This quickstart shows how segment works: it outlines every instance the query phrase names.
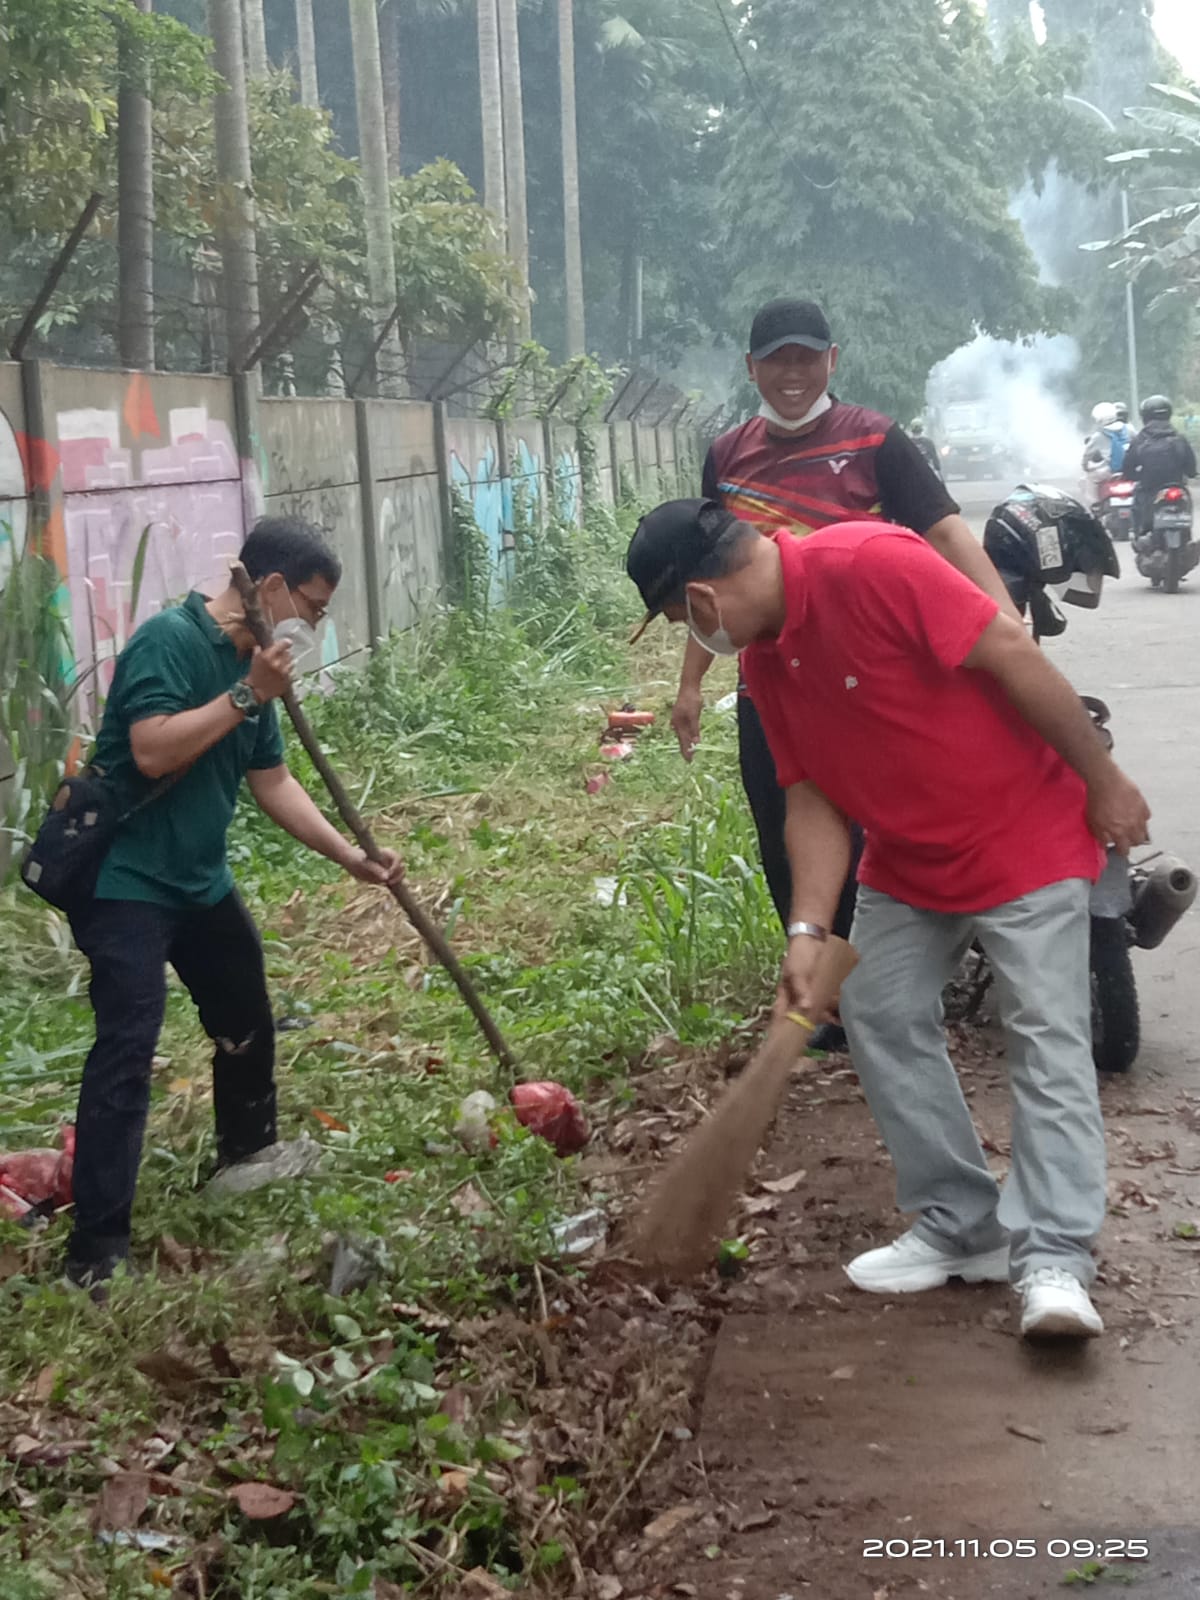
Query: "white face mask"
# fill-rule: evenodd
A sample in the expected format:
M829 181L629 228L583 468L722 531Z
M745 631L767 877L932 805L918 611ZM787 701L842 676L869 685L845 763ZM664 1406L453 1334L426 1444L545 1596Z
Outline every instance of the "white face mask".
M685 594L685 607L688 625L691 636L699 645L713 655L734 657L740 653L739 648L731 639L721 620L720 608L717 606L719 627L711 634L705 634L697 626L693 618L690 597Z
M825 388L823 392L801 417L797 419L784 418L765 398L761 399L759 415L777 429L790 432L796 431L807 426L831 409L832 400L828 392L828 385L832 376L829 359L827 357Z
M314 669L319 663L319 644L315 630L306 620L297 615L285 618L274 625L273 642L285 642L290 646L294 673L300 674Z

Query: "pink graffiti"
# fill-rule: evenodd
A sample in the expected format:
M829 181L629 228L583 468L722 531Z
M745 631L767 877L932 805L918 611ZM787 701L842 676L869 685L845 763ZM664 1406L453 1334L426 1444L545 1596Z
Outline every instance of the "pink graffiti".
M241 545L244 525L240 466L227 423L209 418L206 407L186 407L169 413L169 443L129 449L121 444L121 423L117 411L87 410L61 412L56 424L64 493L63 511L76 659L88 723L93 723L111 680L114 660L139 622L194 588L222 582Z

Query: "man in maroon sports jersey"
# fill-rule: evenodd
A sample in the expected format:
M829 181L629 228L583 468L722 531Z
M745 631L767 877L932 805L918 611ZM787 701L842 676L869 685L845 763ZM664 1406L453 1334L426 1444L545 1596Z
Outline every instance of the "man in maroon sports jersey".
M1075 692L1016 621L912 532L881 521L848 521L799 541L780 528L766 536L709 500L669 502L641 520L626 563L651 616L684 622L705 649L738 650L784 793L792 895L778 1005L804 1009L851 858L849 816L866 829L853 936L861 961L845 986L841 1009L859 1078L896 1169L898 1206L916 1218L908 1233L849 1262L847 1273L858 1288L888 1296L938 1287L954 1276L971 1282L1011 1280L1020 1297L1022 1335L1086 1338L1104 1329L1087 1291L1095 1273L1091 1252L1105 1215L1105 1153L1090 1026L1089 893L1109 844L1125 852L1146 838L1149 811L1139 791L1115 765ZM945 1044L940 993L974 939L984 947L996 975L1014 1107L1011 1170L1002 1194L989 1170Z
M781 298L762 307L753 320L746 364L763 402L757 416L721 435L707 452L701 492L765 533L784 527L798 539L845 519L883 518L919 532L934 549L1014 617L1016 613L999 578L940 479L899 424L876 412L843 402L828 392L839 354L824 312L811 301ZM738 699L740 773L755 822L765 876L779 916L786 925L790 888L784 833L784 801L756 709L745 692ZM692 639L688 642L672 723L686 760L699 739L702 679L713 657ZM849 876L833 926L844 937L854 914L854 881ZM845 1043L839 1031L823 1030L817 1045L835 1049Z

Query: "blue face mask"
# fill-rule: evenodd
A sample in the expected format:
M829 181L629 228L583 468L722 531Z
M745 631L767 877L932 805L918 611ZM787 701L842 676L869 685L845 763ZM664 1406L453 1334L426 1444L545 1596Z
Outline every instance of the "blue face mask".
M740 653L739 648L730 637L722 622L719 603L717 607L719 627L711 634L706 634L699 629L693 618L690 596L685 594L685 608L689 630L692 638L712 655L734 657Z

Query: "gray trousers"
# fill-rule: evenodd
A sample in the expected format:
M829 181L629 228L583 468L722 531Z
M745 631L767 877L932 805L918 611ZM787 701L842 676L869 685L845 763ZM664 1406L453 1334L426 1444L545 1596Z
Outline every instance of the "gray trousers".
M853 936L861 960L843 991L841 1009L853 1060L874 1118L895 1165L899 1209L919 1215L913 1230L928 1242L964 1255L987 1251L1010 1241L1013 1282L1041 1266L1061 1266L1089 1285L1095 1273L1090 1251L1103 1223L1106 1204L1104 1135L1091 1048L1088 882L1075 879L1057 883L985 913L954 915L917 910L869 888L860 888ZM941 995L973 939L978 939L993 969L1006 1042L1013 1105L1011 1169L1002 1194L990 1172L946 1046Z

